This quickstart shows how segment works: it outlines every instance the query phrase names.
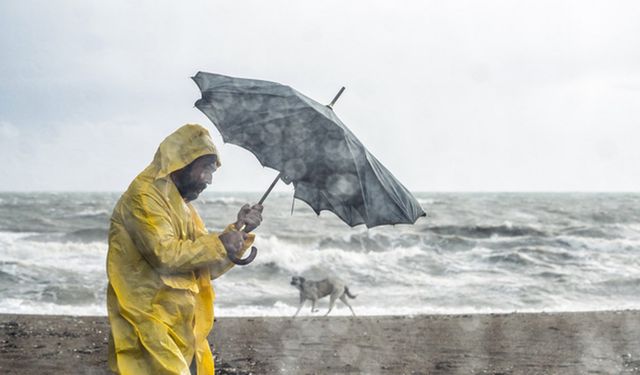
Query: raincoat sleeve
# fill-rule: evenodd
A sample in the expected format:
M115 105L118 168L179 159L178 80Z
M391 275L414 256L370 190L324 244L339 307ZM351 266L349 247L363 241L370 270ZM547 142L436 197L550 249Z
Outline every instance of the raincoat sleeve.
M131 238L143 256L158 272L167 274L192 271L198 268L205 267L227 260L226 250L216 234L205 234L192 240L186 239L181 239L171 222L170 212L167 204L150 194L142 193L131 200L128 215L124 215L124 223Z

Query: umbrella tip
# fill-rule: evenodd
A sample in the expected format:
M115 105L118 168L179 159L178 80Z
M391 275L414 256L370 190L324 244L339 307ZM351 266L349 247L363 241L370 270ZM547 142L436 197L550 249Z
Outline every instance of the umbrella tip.
M340 96L341 96L345 89L345 88L346 87L342 86L338 93L336 95L331 102L326 106L330 109L333 110L333 106L336 102Z

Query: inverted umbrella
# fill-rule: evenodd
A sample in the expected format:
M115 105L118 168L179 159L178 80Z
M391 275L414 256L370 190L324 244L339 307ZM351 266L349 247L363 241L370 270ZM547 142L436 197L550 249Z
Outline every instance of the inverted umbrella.
M215 125L224 141L245 148L254 154L262 165L281 171L260 201L262 203L278 180L294 184L294 197L305 202L318 214L324 210L331 211L347 224L353 227L363 223L369 228L386 224L413 223L425 213L415 198L364 146L334 113L332 107L342 92L343 88L329 105L320 104L288 86L268 81L238 78L203 72L198 72L193 78L203 95L195 104ZM253 247L249 262L256 256Z

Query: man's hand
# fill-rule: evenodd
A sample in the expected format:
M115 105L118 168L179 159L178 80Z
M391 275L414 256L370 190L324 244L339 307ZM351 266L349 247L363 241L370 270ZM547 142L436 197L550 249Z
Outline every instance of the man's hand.
M261 223L262 219L262 215L261 214L264 207L260 204L256 204L250 207L249 204L245 204L238 213L237 218L235 225L238 230L245 226L243 230L244 232L248 233L252 231L258 227Z
M240 231L230 231L219 235L218 237L223 244L228 254L234 255L237 259L238 255L237 254L243 249L244 245L244 241L247 239L248 235L247 233Z

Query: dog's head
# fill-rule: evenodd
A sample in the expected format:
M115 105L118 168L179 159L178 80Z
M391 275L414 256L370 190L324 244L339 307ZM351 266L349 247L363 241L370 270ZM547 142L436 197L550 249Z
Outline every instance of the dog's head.
M290 284L297 287L302 286L303 282L304 284L305 278L303 277L297 276L293 276Z

